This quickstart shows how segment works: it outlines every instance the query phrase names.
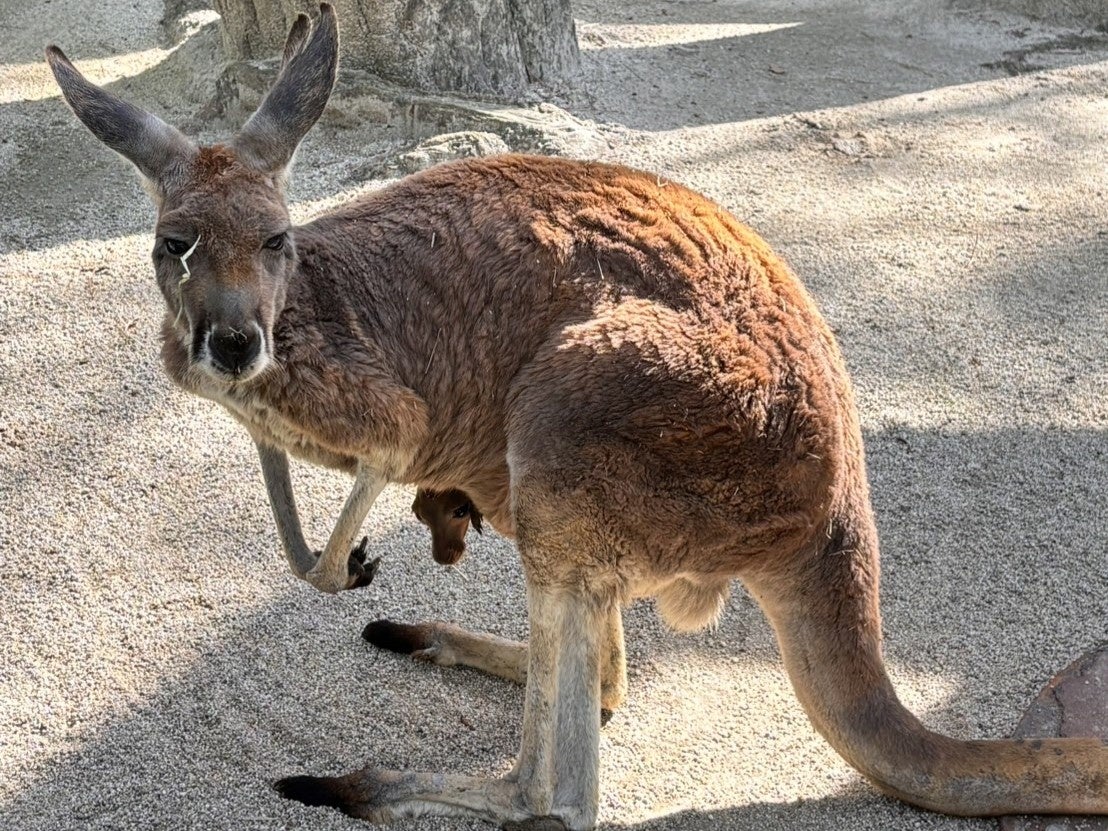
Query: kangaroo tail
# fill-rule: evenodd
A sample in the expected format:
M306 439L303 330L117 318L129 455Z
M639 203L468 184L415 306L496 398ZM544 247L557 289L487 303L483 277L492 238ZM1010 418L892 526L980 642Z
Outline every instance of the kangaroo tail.
M812 723L841 755L886 794L937 812L969 816L1016 814L1108 814L1108 743L1099 739L961 741L929 731L898 701L881 659L877 548L870 516L861 521L861 533L853 533L848 523L832 525L833 533L805 555L743 575L747 586L762 605L775 628L785 665L795 690Z

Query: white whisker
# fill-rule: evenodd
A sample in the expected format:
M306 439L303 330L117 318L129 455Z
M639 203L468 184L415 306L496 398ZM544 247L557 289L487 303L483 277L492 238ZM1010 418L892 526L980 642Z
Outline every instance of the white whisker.
M179 259L184 269L184 273L179 280L177 287L178 303L178 312L174 323L175 327L179 322L183 311L183 286L191 277L191 273L187 261L197 248L201 237L198 235L194 243Z

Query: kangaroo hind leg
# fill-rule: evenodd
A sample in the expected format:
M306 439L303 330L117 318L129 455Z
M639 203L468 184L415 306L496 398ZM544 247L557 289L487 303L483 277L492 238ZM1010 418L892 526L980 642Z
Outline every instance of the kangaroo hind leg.
M363 631L363 638L376 647L442 666L465 666L521 684L527 682L528 644L507 639L488 633L472 632L454 624L443 622L408 624L385 620L376 620L368 624ZM601 675L601 704L604 722L625 702L627 691L626 665L621 611L614 603L605 614Z
M376 647L443 666L464 665L520 684L525 683L527 675L528 644L503 638L492 634L472 632L453 624L442 622L407 624L386 620L376 620L368 624L363 631L363 638Z
M585 831L595 825L599 795L598 785L601 653L607 619L614 601L593 597L572 589L528 585L528 604L531 629L521 751L513 771L501 780L427 773L386 771L370 767L341 777L298 776L280 780L275 786L282 795L312 805L325 805L355 816L378 822L430 814L475 816L500 823L522 823L542 817L554 817L572 831Z
M521 798L532 816L555 816L572 829L589 829L595 824L599 797L599 742L602 657L613 615L620 615L614 599L591 595L579 588L546 587L528 583L528 601L531 630L529 662L521 750L516 765L509 777L518 783Z

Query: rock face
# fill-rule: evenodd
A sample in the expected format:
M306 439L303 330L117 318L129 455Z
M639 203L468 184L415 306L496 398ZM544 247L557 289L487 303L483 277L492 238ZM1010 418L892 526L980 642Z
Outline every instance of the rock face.
M950 6L960 9L994 9L1022 15L1054 24L1080 26L1108 29L1108 4L1103 0L951 0Z
M341 25L341 57L344 67L369 71L390 82L419 90L517 96L533 83L556 82L576 73L581 66L569 0L458 0L446 4L438 0L333 0ZM213 0L222 18L224 47L230 60L262 60L279 53L291 24L299 13L318 14L318 3L308 0Z

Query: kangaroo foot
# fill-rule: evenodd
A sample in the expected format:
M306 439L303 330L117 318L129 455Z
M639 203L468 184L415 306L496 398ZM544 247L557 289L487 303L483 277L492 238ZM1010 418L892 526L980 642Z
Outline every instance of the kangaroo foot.
M502 780L462 776L366 768L340 777L293 776L278 780L273 787L281 796L310 806L334 808L350 816L379 823L427 815L476 817L499 823L527 820L528 816L522 805L517 784ZM558 825L555 831L566 831L565 826Z

